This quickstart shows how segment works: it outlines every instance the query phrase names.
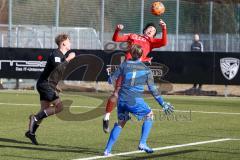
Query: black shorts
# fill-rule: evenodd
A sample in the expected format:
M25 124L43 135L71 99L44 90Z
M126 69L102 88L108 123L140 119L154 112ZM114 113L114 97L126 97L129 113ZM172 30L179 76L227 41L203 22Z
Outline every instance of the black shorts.
M40 82L42 83L37 83L37 89L40 96L40 98L41 102L42 100L51 102L59 98L59 96L55 88L51 86L50 85L48 82Z

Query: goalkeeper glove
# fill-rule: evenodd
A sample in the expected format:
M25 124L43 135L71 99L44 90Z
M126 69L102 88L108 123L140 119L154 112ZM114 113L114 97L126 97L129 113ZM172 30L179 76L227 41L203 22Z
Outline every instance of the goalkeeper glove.
M174 108L171 104L167 102L163 102L163 104L161 105L165 114L167 115L172 113L173 111L174 113Z

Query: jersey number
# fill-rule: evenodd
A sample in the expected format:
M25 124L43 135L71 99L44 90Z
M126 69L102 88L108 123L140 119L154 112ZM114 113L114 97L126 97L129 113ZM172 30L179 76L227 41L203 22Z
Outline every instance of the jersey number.
M134 69L132 73L131 84L131 86L134 86L135 82L136 74L136 70Z

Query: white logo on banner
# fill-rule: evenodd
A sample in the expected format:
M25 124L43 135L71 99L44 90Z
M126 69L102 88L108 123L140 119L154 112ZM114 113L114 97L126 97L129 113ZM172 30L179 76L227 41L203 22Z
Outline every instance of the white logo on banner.
M0 60L0 72L2 69L2 64L9 65L11 67L15 67L15 71L26 71L41 72L43 71L45 66L47 62L45 61L32 61L16 60ZM9 67L6 67L5 70L9 70Z
M235 58L223 58L221 59L220 60L220 65L222 73L226 79L230 80L234 78L237 75L239 67L239 59Z

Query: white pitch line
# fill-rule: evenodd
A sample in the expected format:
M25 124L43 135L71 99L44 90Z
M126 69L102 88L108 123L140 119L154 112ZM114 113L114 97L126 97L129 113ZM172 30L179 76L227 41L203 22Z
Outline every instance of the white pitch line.
M220 139L205 141L196 142L184 144L169 146L161 147L157 148L153 148L154 151L157 151L171 149L184 147L191 146L201 145L205 144L214 143L228 141L233 140L235 140L230 138L226 138L224 139ZM125 152L121 153L113 154L110 156L97 156L84 158L74 159L75 160L89 160L104 159L118 156L129 155L133 154L144 153L144 151L139 151L139 150L137 151Z
M231 138L232 141L240 141L240 139Z
M174 110L174 112L185 112L190 113L188 112L197 113L214 114L221 114L236 115L240 115L240 113L236 112L237 113L227 112L214 112L200 111L185 110ZM154 108L153 110L155 110Z
M20 106L40 106L40 104L26 104L12 103L0 103L0 105L7 105Z
M178 112L189 113L189 112L196 113L211 114L215 114L230 115L240 115L240 113L238 112L235 113L231 112L213 112L201 111L185 110L174 110L174 112ZM40 106L40 104L26 104L22 103L24 104L12 103L0 103L0 106L3 105L21 106ZM77 106L74 105L70 107L73 108L87 108L91 109L98 108L106 108L104 107L88 106L83 105L81 106ZM162 109L160 108L158 109L151 109L154 111L159 111Z

